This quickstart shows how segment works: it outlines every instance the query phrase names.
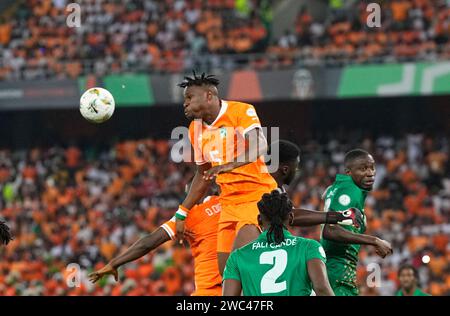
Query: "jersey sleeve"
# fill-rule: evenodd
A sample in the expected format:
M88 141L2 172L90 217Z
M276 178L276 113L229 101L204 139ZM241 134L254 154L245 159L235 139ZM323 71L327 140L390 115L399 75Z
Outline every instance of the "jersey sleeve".
M167 221L163 224L160 227L164 229L171 239L173 240L175 239L176 225L176 220L174 215L170 220Z
M325 263L326 263L326 255L324 249L320 243L315 240L310 240L308 244L308 246L306 250L306 262L313 259L318 259Z
M227 261L223 274L223 280L230 279L241 281L241 279L237 263L237 255L236 251L233 251L230 255Z
M204 159L204 158L201 147L201 137L202 131L201 124L203 124L199 121L194 120L190 125L189 128L189 139L191 144L194 151L194 160L197 165L201 165L208 162Z
M249 104L245 104L243 103L239 108L236 114L238 119L237 120L237 124L242 136L245 136L247 132L255 128L260 128L261 130L261 124L259 118L253 105Z
M349 208L354 207L358 208L359 206L358 200L359 198L357 194L352 189L343 187L345 188L339 188L332 196L325 199L325 211L340 211L345 210Z

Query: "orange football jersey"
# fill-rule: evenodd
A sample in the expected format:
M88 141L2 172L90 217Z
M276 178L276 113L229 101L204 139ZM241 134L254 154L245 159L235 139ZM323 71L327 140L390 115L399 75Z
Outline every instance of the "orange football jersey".
M208 162L215 166L231 162L236 161L238 156L245 152L248 145L245 140L245 134L249 131L255 128L261 128L260 122L254 107L250 104L232 101L226 101L222 100L220 112L215 120L210 126L201 120L195 120L190 124L189 131L190 140L194 151L195 162L200 165ZM259 200L263 194L269 192L277 187L276 182L269 173L262 156L255 161L235 169L230 172L219 174L216 179L216 183L221 187L221 203L230 203L235 204Z
M189 211L189 215L186 219L185 224L185 228L194 234L194 240L188 240L190 244L192 254L194 258L195 284L196 291L191 295L208 295L208 290L221 286L221 277L218 268L218 262L216 249L217 245L217 238L218 222L221 210L218 196L213 196L208 198L201 204L196 205ZM176 227L175 222L175 217L173 217L161 226L167 232L171 239L175 238Z

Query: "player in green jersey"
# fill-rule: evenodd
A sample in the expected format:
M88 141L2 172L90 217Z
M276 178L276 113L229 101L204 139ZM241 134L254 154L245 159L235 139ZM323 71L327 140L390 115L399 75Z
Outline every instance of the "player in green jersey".
M420 289L418 284L419 282L419 276L417 271L415 267L409 264L405 264L399 268L398 273L398 278L400 282L400 289L397 291L396 296L431 296Z
M392 248L389 242L383 240L373 236L365 235L366 225L364 219L364 224L359 227L328 224L324 225L322 232L322 237L321 242L325 250L327 257L327 261L326 265L329 279L334 292L338 296L353 296L358 295L358 288L356 284L356 271L360 246L364 244L374 246L377 254L383 258L392 253ZM356 208L361 210L365 220L364 209L364 203L368 193L373 188L375 173L375 162L372 156L366 151L360 149L356 149L346 153L344 161L346 174L338 174L334 183L326 191L324 195L325 202L324 207L325 212L339 211L351 208Z
M289 215L292 211L292 204L285 193L280 193L278 189L264 195L258 204L259 213L258 218L259 225L263 228L263 233L254 241L232 252L227 262L223 276L223 296L239 296L242 290L244 296L309 296L314 288L316 295L334 295L327 277L325 264L326 260L325 253L322 247L317 241L294 236L290 234L286 227L288 223Z
M364 224L364 220L362 214L358 209L352 208L337 212L329 212L325 213L321 211L309 210L301 208L294 208L289 215L289 226L299 226L303 227L324 224L354 225L358 227ZM300 158L300 148L295 144L286 140L280 140L271 144L269 152L274 155L274 151L278 149L278 158L279 164L277 170L271 174L277 183L278 187L282 192L286 192L284 186L296 187L291 185L299 168ZM253 241L255 239L249 239L237 234L241 238L236 238L233 249L237 249Z
M352 225L359 226L363 224L363 219L362 214L359 210L350 208L344 211L338 212L330 212L325 213L321 211L317 211L300 208L295 208L290 215L289 224L291 226L311 226L323 224L333 224ZM291 185L299 168L300 158L300 150L298 146L291 142L286 140L279 140L277 145L279 153L279 166L276 172L270 173L277 183L278 187L285 193L284 186L288 186L291 191L295 188L295 184ZM271 144L270 149L271 151L275 144Z

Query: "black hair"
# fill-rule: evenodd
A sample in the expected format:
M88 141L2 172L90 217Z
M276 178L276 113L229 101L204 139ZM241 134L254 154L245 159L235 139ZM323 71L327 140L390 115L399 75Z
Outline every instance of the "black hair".
M193 77L184 77L184 81L178 84L179 87L184 88L192 86L198 86L211 85L217 87L219 84L219 80L213 75L207 75L204 73L201 74L201 76L197 76L194 70L193 73Z
M285 228L283 223L287 218L293 207L292 203L288 197L286 193L282 193L277 189L271 192L270 194L266 193L262 196L262 198L257 204L260 213L270 222L270 226L268 230L267 236L269 243L276 242L274 243L279 244L284 240L284 236L283 229Z
M409 264L402 264L398 270L397 276L399 277L402 271L405 270L410 269L412 270L417 283L419 284L419 276L418 271L413 265Z
M294 161L299 157L300 157L301 151L299 147L295 144L292 142L285 140L280 140L278 141L279 151L279 162L282 163L288 163Z
M345 154L344 160L344 164L347 168L354 160L361 158L366 157L370 155L367 151L360 149L353 149Z
M271 144L268 150L268 154L271 155L274 147L278 146L278 151L279 163L283 163L283 164L292 162L296 160L296 159L300 157L301 151L299 147L295 144L292 142L285 140L280 139L272 143Z

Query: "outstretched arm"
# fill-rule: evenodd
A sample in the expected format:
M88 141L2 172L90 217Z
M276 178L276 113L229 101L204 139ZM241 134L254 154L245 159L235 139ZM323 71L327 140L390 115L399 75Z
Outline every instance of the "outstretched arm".
M157 230L141 238L128 248L125 252L114 258L103 268L90 274L89 277L90 281L95 283L104 276L109 274L114 275L116 281L118 281L118 273L117 271L118 267L142 257L151 251L155 249L164 243L170 240L170 237L167 233L163 228L159 227Z
M266 153L268 148L267 141L264 134L260 128L253 128L245 134L245 140L248 145L243 153L236 157L235 161L216 166L204 172L204 179L211 180L219 174L221 173L228 172L245 165L255 161L262 155Z
M343 211L331 212L326 212L309 210L298 208L300 209L293 209L290 218L289 224L292 226L310 226L324 224L332 224L353 225L357 227L363 225L364 221L361 211L355 208L351 208L347 210Z
M182 204L185 208L190 209L195 205L199 203L200 201L205 195L208 189L211 184L211 181L208 181L203 178L203 173L207 170L211 168L211 163L203 163L205 164L198 165L188 193Z
M323 238L329 240L341 243L348 244L354 244L371 245L375 247L377 254L383 258L388 255L392 253L392 248L390 243L377 237L363 234L356 234L347 230L343 228L338 225L332 225L328 224L324 226L322 234Z
M203 173L211 167L211 163L205 163L198 166L188 193L181 205L186 209L184 210L190 210L194 206L199 203L201 199L205 196L210 185L211 185L211 181L204 179ZM184 237L184 231L185 231L183 218L176 216L176 237L182 244Z
M319 259L310 259L307 263L308 274L313 285L313 289L317 296L334 296L334 293L330 286L325 265L323 261Z

